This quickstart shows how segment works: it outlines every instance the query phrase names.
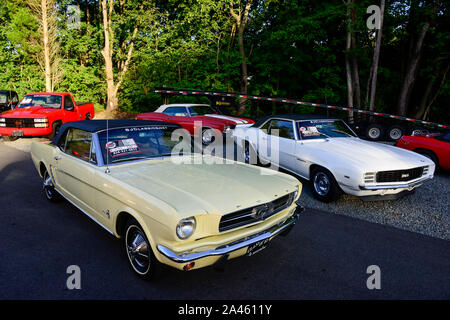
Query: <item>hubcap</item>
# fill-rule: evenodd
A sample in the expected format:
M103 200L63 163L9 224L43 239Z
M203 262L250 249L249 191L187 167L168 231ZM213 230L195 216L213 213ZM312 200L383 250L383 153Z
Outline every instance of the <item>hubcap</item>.
M314 176L314 188L317 193L318 194L322 196L326 196L328 193L330 189L331 184L329 179L327 175L325 173L319 172Z
M141 274L145 274L150 267L149 248L148 244L145 237L140 229L135 226L131 226L127 231L126 238L126 246L128 257L135 271Z
M390 137L392 140L396 140L400 139L402 135L402 131L399 129L392 129L390 132Z
M373 139L377 139L380 135L381 132L380 131L378 128L371 128L369 131L369 136Z
M206 145L211 143L213 139L213 135L210 129L206 129L208 130L204 130L202 134L202 143Z

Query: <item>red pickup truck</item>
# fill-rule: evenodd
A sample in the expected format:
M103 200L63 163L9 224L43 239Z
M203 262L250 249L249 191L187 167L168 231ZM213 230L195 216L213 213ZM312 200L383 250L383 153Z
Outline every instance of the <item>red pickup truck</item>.
M19 137L30 136L47 136L52 139L57 133L61 125L66 122L82 120L88 120L94 118L94 107L92 103L76 103L70 93L30 93L25 96L14 109L0 114L0 135L7 141L13 140Z

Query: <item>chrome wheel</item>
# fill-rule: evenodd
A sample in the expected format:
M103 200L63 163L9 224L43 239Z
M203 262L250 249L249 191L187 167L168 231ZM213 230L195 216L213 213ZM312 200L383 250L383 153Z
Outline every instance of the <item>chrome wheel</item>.
M331 183L328 177L325 173L321 172L317 172L315 176L314 177L313 185L314 185L315 192L321 196L325 196L329 193L331 185Z
M381 135L381 130L378 128L371 128L368 132L369 137L374 140L378 139Z
M213 140L214 139L214 135L212 129L204 129L202 132L202 141L203 145L207 145L210 144Z
M135 225L132 225L128 227L125 238L125 243L128 257L133 268L137 273L142 275L147 274L150 268L150 256L149 245L145 236L143 232L140 228Z
M402 130L398 128L394 128L389 131L389 136L391 140L397 140L401 138L403 134Z

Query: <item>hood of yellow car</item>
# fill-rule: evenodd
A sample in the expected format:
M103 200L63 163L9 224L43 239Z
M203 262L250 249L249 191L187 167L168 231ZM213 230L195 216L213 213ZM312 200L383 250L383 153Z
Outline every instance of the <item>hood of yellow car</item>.
M110 168L110 173L113 177L130 186L144 192L165 202L174 208L182 217L207 213L220 214L225 214L270 201L294 191L300 182L291 176L271 170L268 175L268 169L258 167L235 162L231 164L205 163L208 158L210 162L213 157L204 157L200 159L202 163L178 164L169 158L135 162L126 164L117 165Z

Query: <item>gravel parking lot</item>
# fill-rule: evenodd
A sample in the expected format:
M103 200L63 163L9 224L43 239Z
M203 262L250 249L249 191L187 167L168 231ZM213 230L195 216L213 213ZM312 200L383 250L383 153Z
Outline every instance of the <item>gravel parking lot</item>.
M376 223L390 226L446 240L450 240L450 174L447 172L439 172L432 181L425 184L417 188L415 193L404 198L390 201L385 201L363 202L358 198L353 196L345 195L336 202L328 204L322 203L316 200L311 193L309 186L305 186L301 201L303 206L321 210L332 213L344 215Z
M348 216L384 225L386 225L422 234L441 239L450 240L450 173L442 170L435 175L433 180L417 188L415 194L410 195L401 199L389 201L384 201L364 202L355 196L344 195L336 202L327 204L317 201L313 196L307 181L301 181L305 184L300 202L304 207L325 211L331 214L336 214ZM32 141L44 141L47 139L41 138L27 138L9 142L1 142L10 147L13 147L22 151L29 152Z

